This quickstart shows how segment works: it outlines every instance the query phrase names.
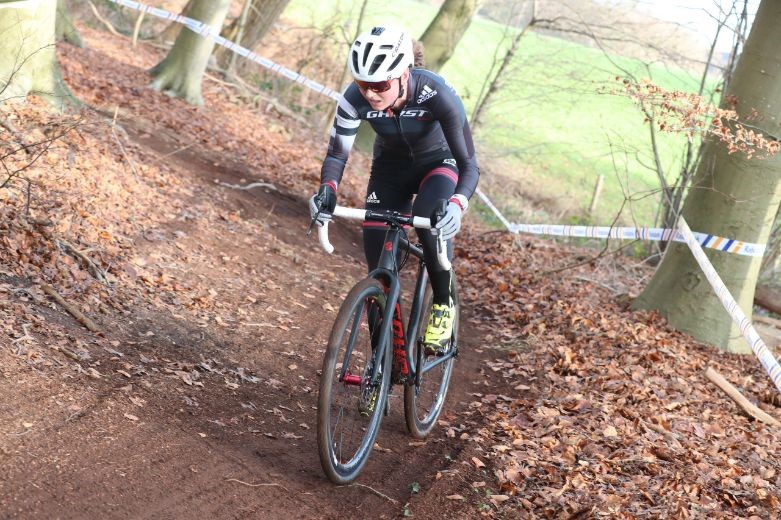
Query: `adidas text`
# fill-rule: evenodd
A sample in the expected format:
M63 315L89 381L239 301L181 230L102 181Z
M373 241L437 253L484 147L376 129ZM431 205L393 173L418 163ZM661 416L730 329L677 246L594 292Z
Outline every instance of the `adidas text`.
M424 85L424 86L417 100L417 103L420 104L434 96L437 95L437 90L432 90L428 85Z

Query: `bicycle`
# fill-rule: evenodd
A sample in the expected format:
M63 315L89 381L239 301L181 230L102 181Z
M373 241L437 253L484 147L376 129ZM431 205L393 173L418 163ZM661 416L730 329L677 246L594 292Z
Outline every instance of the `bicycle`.
M432 303L428 277L421 247L409 241L403 226L411 225L419 229L432 229L431 219L407 216L395 211L363 210L338 206L332 214L337 217L386 223L388 227L378 267L351 289L340 307L331 332L323 361L318 400L317 427L318 450L322 468L332 483L344 484L355 480L367 462L377 436L382 418L389 413L388 398L392 383L404 386L404 410L407 429L414 438L424 439L432 431L441 412L450 382L454 360L458 353L458 295L455 274L451 273L451 293L456 312L450 344L446 351L427 356L419 332L425 329ZM419 260L414 295L406 324L402 318L400 272L410 255ZM439 236L437 243L438 260L443 267L450 268L446 244ZM332 252L327 224L319 228L320 243L328 253ZM399 252L406 254L400 263Z

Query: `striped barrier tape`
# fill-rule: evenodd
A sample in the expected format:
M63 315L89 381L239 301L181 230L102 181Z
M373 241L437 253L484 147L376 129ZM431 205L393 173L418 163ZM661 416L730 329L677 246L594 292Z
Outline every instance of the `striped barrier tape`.
M738 327L754 353L772 380L777 389L781 392L781 367L776 360L753 326L751 320L746 316L733 297L708 259L694 234L690 229L685 220L681 216L678 227L703 272L725 308Z
M683 233L679 230L659 228L637 227L581 226L536 224L519 224L511 223L507 220L482 191L478 188L475 193L492 211L508 230L513 233L524 233L554 236L606 239L610 238L651 241L667 241L686 242ZM696 232L692 232L701 246L738 255L754 257L762 257L767 249L765 244L748 243L737 240Z
M221 36L220 31L200 21L167 11L163 9L150 6L131 0L109 0L113 3L157 17L170 21L180 23L192 31L202 36L212 39L216 44L226 48L270 70L321 94L336 100L341 97L339 93L292 70L282 66L266 58L260 56L254 52Z

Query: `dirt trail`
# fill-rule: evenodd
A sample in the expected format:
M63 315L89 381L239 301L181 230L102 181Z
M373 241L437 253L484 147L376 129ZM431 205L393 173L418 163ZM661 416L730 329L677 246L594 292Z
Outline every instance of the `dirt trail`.
M425 486L458 455L467 442L445 436L445 428L439 428L424 446L409 446L398 387L378 440L379 444L357 486L336 487L325 480L318 463L315 435L315 408L322 347L341 296L362 274L360 238L355 227L334 226L333 240L338 253L328 258L305 233L307 217L304 201L294 196L267 189L238 190L216 185L217 181L236 185L245 175L246 165L214 165L214 159L196 148L178 154L179 143L158 131L153 138L140 121L122 123L134 142L174 162L179 171L188 172L194 198L211 201L217 211L263 222L253 235L227 221L219 227L201 229L188 218L177 218L136 238L140 255L175 275L178 283L207 279L220 308L248 309L256 324L215 324L205 312L202 323L148 305L113 309L98 320L112 347L97 348L89 334L60 309L44 303L31 303L57 333L82 341L90 355L89 362L57 357L52 367L42 370L0 372L0 421L7 426L0 441L0 518L391 518L403 515L413 481ZM481 356L474 351L482 336L463 319L464 354L458 360L444 419L453 421L466 407ZM440 516L423 501L417 499L414 514L422 519ZM200 257L223 258L219 270L197 262Z

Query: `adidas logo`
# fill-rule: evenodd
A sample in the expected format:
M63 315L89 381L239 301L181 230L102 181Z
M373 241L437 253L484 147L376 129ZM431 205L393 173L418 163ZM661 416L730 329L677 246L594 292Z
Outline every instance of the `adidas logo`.
M455 167L457 164L456 160L453 158L448 158L443 160L443 164L447 164Z
M420 104L434 96L437 95L437 91L431 89L428 85L424 85L420 94L417 100L417 103Z
M373 192L366 198L366 203L371 203L376 204L380 203L380 201L377 197L375 192Z

